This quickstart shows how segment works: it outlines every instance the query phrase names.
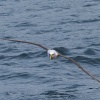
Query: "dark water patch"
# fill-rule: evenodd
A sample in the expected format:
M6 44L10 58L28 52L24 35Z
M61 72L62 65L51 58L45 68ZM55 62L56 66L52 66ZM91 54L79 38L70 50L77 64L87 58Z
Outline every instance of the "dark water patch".
M12 56L11 55L11 59L15 59L13 58L20 59L32 59L30 58L34 57L34 53L30 52L26 53L22 53L18 55Z
M47 33L46 34L48 33L55 32L58 30L55 28L50 28L52 29L48 28L47 29L43 29L38 31L36 31L36 35Z
M7 61L8 60L8 61L12 59L18 59L18 60L22 60L22 59L25 60L26 59L38 58L38 57L47 57L47 52L45 51L42 52L40 51L40 52L23 52L19 54L19 53L18 54L11 54L11 55L9 55L7 54L7 55L0 55L0 60L4 60L4 61ZM5 52L9 52L9 51L7 51L5 50L5 51L2 51L4 54ZM11 51L10 52L11 52ZM8 65L9 65L9 64Z
M64 55L69 55L70 53L68 49L64 47L55 47L57 48L52 48L55 50Z
M36 58L41 57L47 57L47 52L45 51L40 51L32 53L34 55L32 56Z
M33 14L29 15L29 18L35 18L40 16L38 15ZM30 10L32 9L27 9L27 11Z
M9 13L0 13L0 16L9 16L11 14Z
M76 14L71 14L70 16L78 18L76 17L80 16Z
M10 59L14 59L16 56L4 55L0 55L0 60L5 61L9 61ZM8 65L9 65L9 64L8 63Z
M78 62L87 63L92 65L96 65L100 64L100 58L94 58L96 57L92 58L91 56L91 58L84 56L78 56L74 57L71 57Z
M98 44L92 43L88 46L92 46L90 47L95 46L100 46L99 42ZM86 40L88 39L87 37Z
M0 75L0 80L6 80L11 79L11 80L16 78L25 79L30 78L32 76L30 74L26 72L21 72L23 73L12 73L8 74Z
M16 89L12 91L12 90L5 91L5 92L0 95L1 96L2 94L3 99L1 100L6 100L7 99L8 100L45 100L47 99L42 99L39 97L34 95L34 93L30 94L29 95L30 91L28 91L28 93L24 93L23 91L19 91L16 87ZM27 90L25 91L27 92ZM26 87L25 86L25 88L26 88ZM5 98L6 98L6 99L5 99Z
M42 10L49 10L53 9L53 8L52 4L51 6L45 6L47 5L43 6L42 5Z
M13 66L17 64L18 63L11 62L9 63L4 63L1 65L9 66Z
M28 59L32 57L28 56L33 54L31 53L23 53L21 54L16 57L21 58Z
M13 0L16 2L22 1L20 0Z
M45 51L41 52L41 50L39 54L37 57L39 56L43 57L47 57L47 52Z
M25 52L24 54L24 52L18 55L8 56L10 60L11 59L20 59L18 60L23 59L29 59L41 57L46 57L47 56L47 52L43 52L39 51L41 52L37 51L39 52Z
M15 48L9 47L5 47L1 49L4 49L0 51L1 53L5 53L12 52L16 50L18 50L14 47Z
M0 4L0 6L5 6L2 4Z
M81 85L75 84L69 87L66 88L69 89L73 89L78 88L86 85Z
M55 90L49 90L51 91L46 91L46 92L41 94L41 95L45 95L46 97L47 98L51 100L67 100L68 99L73 100L77 98L75 95L65 92L59 92Z
M82 7L90 7L98 5L95 3L90 3L92 4L86 4Z
M66 21L62 21L57 24L62 25L63 25L67 23Z
M84 53L84 54L89 55L96 55L95 51L93 50L95 49L89 48L85 50Z
M73 31L70 30L63 30L63 33L69 33ZM64 40L69 39L71 39L69 37L65 37Z
M25 10L28 12L29 12L33 10L34 9L29 8Z
M95 19L91 19L81 20L69 21L69 23L76 23L81 24L88 23L99 22L100 20L99 18L93 18Z
M5 36L2 38L8 39L12 39L12 37L10 36ZM2 41L3 41L3 40L2 39Z
M10 9L8 10L7 8L5 11L0 13L0 16L11 16L13 14L14 11L13 9ZM5 12L6 11L6 12Z
M66 90L66 92L69 93L73 93L77 91L79 90L73 89L69 89L69 91L67 87Z
M100 2L100 0L91 0L95 2Z
M45 67L46 68L51 67L50 65L46 64L40 64L34 67L40 68L44 68ZM43 69L45 70L47 69Z
M2 55L0 55L0 60L2 60L6 58L6 56Z
M1 1L8 1L6 0L0 0Z
M29 22L23 22L14 26L17 27L37 27L37 25L35 24L33 24Z
M78 46L72 49L77 49L75 50L80 49L84 49L84 47L80 45L81 46Z

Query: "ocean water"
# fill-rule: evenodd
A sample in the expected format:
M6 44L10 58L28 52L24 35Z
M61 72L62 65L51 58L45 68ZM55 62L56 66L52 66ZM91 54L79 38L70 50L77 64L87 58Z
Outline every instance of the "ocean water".
M81 66L87 70L97 78L100 80L100 0L0 0L0 38L5 38L35 42L40 44L48 48L57 50L62 54L72 58L78 62ZM27 44L21 43L12 42L4 40L0 40L0 100L100 100L100 84L87 75L74 64L69 61L65 59L60 57L52 60L49 60L47 53L42 49L36 46Z

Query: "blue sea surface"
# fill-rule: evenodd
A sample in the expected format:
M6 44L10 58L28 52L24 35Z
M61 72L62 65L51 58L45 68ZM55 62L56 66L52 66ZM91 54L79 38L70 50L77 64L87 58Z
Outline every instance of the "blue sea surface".
M100 80L100 0L0 0L0 38L5 38L19 40L34 42L38 43L50 49L54 49L58 51L62 54L72 58L78 62L81 66L87 70L93 75ZM0 39L0 100L100 100L100 84L94 80L86 74L74 64L67 60L61 57L51 60L49 58L46 51L36 46L29 44L19 43L3 40Z

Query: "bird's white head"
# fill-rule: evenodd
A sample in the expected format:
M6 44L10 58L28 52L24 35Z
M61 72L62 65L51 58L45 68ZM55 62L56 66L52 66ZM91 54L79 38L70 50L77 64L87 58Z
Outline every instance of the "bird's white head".
M47 52L49 56L50 59L56 58L59 54L56 50L48 50Z

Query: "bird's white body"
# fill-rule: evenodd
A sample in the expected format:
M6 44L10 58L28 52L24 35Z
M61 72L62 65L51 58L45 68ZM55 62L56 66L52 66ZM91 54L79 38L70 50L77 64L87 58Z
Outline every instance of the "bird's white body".
M55 58L60 54L55 50L48 50L47 52L50 57L50 59Z

